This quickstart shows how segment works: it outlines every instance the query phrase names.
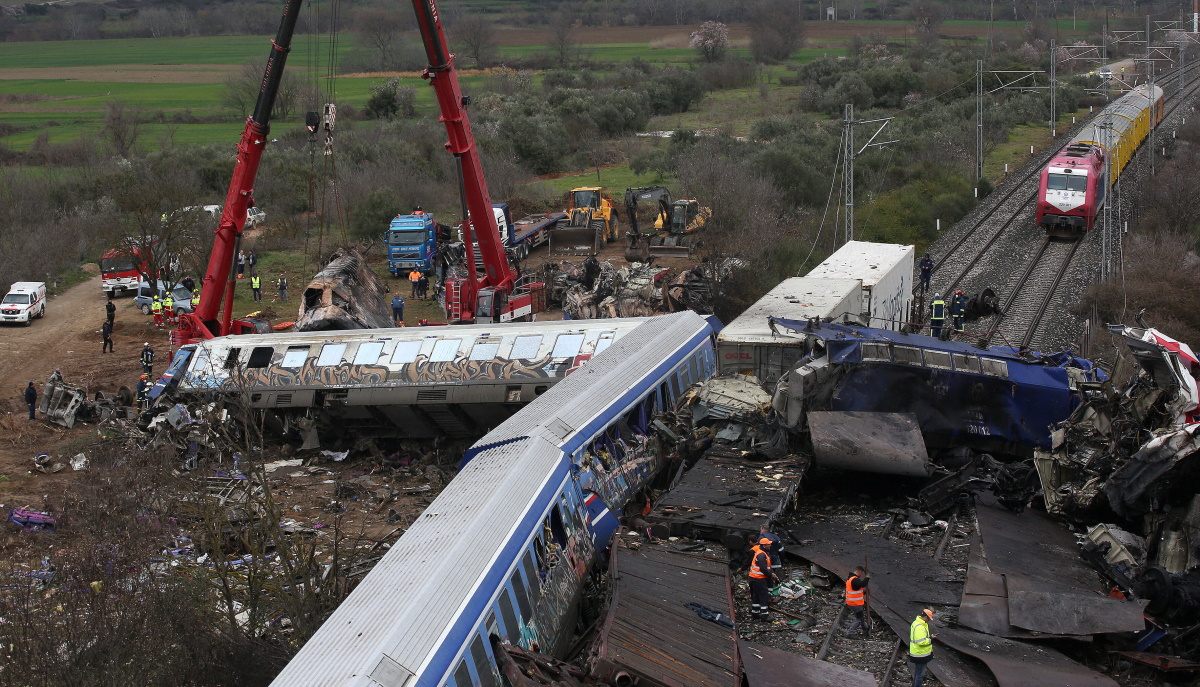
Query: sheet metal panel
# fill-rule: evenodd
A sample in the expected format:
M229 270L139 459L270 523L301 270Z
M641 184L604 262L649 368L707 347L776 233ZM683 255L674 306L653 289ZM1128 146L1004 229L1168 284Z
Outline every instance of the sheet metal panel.
M817 463L825 467L885 474L925 477L931 475L933 471L916 416L910 413L892 413L813 411L808 414L809 427Z
M805 687L877 687L878 683L870 672L822 661L744 640L738 640L739 652L749 687L794 687L798 685Z
M1119 687L1117 682L1070 659L1055 650L1038 645L1010 640L961 629L939 628L936 632L938 641L959 651L983 661L993 673L1001 687ZM931 671L937 664L937 653L935 649L935 659L930 665Z

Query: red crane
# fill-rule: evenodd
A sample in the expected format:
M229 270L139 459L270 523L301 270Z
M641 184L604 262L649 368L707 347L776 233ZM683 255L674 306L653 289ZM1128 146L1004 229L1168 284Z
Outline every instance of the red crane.
M473 138L466 110L470 100L462 94L455 67L455 55L449 52L435 0L412 0L429 64L422 74L434 87L441 114L439 119L445 124L449 138L445 147L456 159L463 207L463 230L468 277L446 279L446 307L448 320L461 323L521 320L544 309L544 283L522 279L510 265L500 236L487 185L483 175L480 157ZM484 277L478 278L472 247L477 240L483 261Z
M248 208L254 205L253 188L258 168L268 138L270 116L279 87L301 5L301 0L287 0L276 37L273 41L254 111L247 120L238 146L235 166L202 285L200 300L193 312L182 314L178 328L171 333L172 345L177 346L225 335L269 331L264 321L232 318L236 262Z

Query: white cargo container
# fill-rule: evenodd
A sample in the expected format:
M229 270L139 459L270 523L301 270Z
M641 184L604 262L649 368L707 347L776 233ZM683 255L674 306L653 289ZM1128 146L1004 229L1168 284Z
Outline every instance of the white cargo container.
M804 354L804 336L781 328L777 334L772 332L767 318L801 320L816 318L828 321L839 321L845 315L858 316L863 300L859 281L855 279L815 279L808 277L792 277L782 282L722 329L717 338L718 369L721 374L752 374L765 384L771 385Z
M912 304L912 284L914 263L916 252L913 247L890 243L870 243L866 241L849 241L805 276L832 279L857 279L862 285L862 322L869 327L899 330L908 319L908 312Z

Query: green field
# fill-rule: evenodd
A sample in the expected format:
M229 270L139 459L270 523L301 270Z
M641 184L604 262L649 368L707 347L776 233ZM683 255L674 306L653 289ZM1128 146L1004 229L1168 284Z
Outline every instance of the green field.
M31 67L47 68L110 65L243 64L265 62L271 47L271 36L209 36L202 37L20 42L0 43L0 68ZM312 35L297 35L287 60L290 66L323 67L328 53L328 42L318 43ZM339 57L344 56L353 44L349 40L339 43Z

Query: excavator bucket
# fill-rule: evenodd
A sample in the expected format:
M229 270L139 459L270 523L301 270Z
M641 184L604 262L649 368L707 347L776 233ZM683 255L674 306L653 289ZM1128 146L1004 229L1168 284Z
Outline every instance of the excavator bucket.
M627 262L647 262L650 256L650 242L649 237L645 237L630 231L629 236L630 241L624 252L624 257Z
M592 255L599 252L601 232L597 231L595 224L591 217L591 213L585 211L573 210L569 219L561 220L555 228L549 232L549 250L551 254L560 255ZM598 220L602 225L604 220Z

